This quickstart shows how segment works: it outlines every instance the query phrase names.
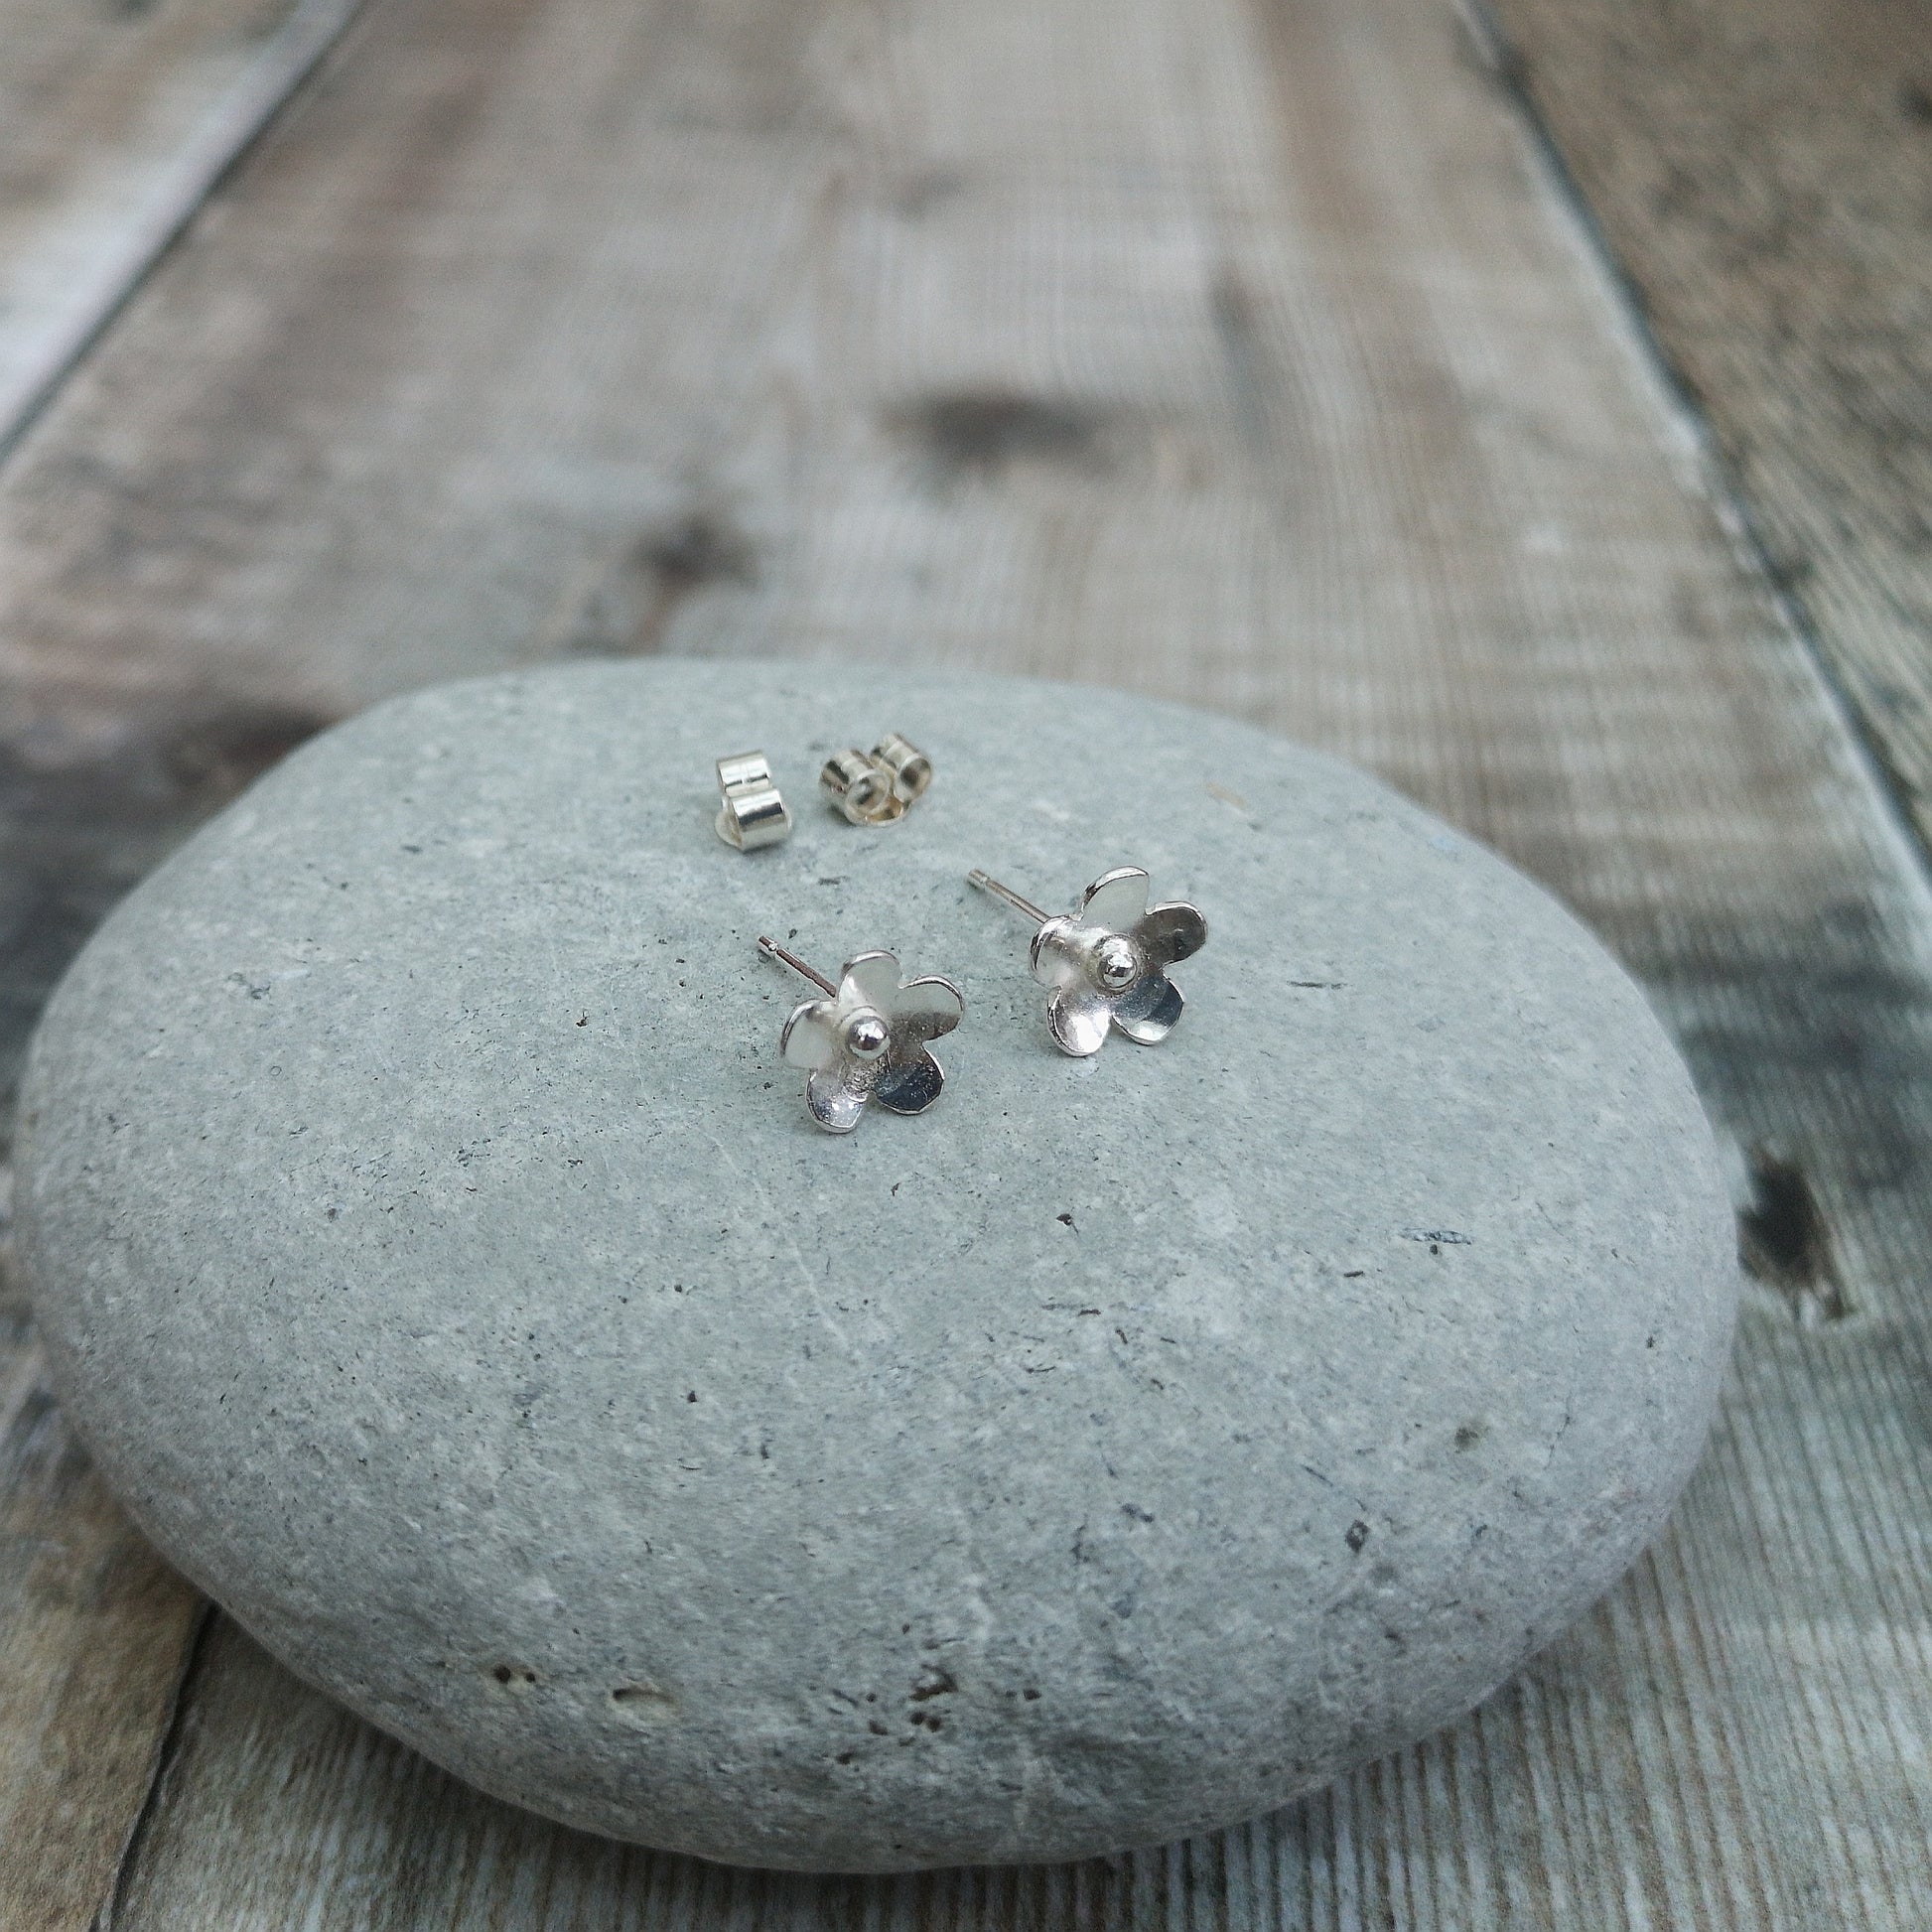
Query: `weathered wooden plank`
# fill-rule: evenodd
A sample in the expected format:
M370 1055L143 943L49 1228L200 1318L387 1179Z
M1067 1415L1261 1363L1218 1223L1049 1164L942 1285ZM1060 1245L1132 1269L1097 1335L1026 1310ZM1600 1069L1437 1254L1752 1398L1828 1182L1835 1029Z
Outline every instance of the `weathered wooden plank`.
M101 1487L60 1420L19 1302L0 1298L0 1923L47 1932L87 1927L114 1874L151 1783L193 1635L205 1613L201 1600L145 1544Z
M1774 570L1855 698L1875 746L1910 798L1921 830L1932 835L1932 5L1926 0L1869 0L1830 7L1803 0L1689 7L1653 0L1472 0L1488 7L1505 69L1543 117L1641 301L1670 362L1706 412Z
M5 0L0 7L0 450L4 448L165 245L193 215L208 188L346 23L355 0L181 0L83 8L49 0Z
M208 189L345 29L356 0L186 0L84 9L48 0L0 0L0 453L8 449L87 345L201 205ZM146 717L96 712L70 717L66 735L51 725L32 688L15 687L0 707L0 1096L11 1095L20 1046L49 985L102 911L188 826L316 722L278 707L252 714L194 700L162 704Z
M168 716L320 718L418 679L583 649L903 654L1103 678L1241 711L1364 759L1551 881L1600 926L1656 991L1759 1192L1749 1230L1761 1273L1725 1427L1669 1537L1603 1607L1473 1719L1297 1811L1206 1843L1071 1871L825 1884L723 1874L599 1845L488 1806L296 1688L230 1630L209 1643L118 1896L121 1926L947 1922L1357 1926L1911 1926L1927 1921L1928 1481L1918 1451L1926 1361L1928 909L1924 886L1810 662L1738 568L1676 418L1505 101L1452 52L1447 17L1399 0L913 1L889 11L738 0L632 10L613 0L388 0L328 83L253 158L0 478L0 672L36 714L44 770Z
M207 190L348 18L341 0L163 0L156 6L81 8L39 0L0 0L0 447L3 451L197 207ZM0 1287L0 1920L41 1929L87 1926L108 1887L146 1796L203 1605L148 1548L94 1479L57 1412L24 1310L10 1287ZM175 711L148 740L154 756L126 762L124 724L75 767L43 759L31 707L0 710L0 1086L10 1092L19 1044L49 982L111 898L247 771L252 748L232 718Z

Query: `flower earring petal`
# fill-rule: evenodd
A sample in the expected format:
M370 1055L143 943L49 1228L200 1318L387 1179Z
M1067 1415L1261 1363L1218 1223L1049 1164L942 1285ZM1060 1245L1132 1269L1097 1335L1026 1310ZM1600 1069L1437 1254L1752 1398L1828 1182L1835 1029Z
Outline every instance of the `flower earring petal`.
M874 1085L874 1097L889 1110L909 1116L924 1112L938 1098L944 1083L943 1069L927 1048L929 1041L956 1030L963 1013L963 997L951 982L939 976L925 976L906 983L894 994L893 1035L887 1064Z
M1098 1052L1105 1041L1113 1014L1108 1000L1091 988L1064 986L1055 989L1047 1003L1048 1023L1055 1041L1063 1052L1073 1057L1088 1057Z
M807 1106L814 1120L827 1131L836 1134L850 1133L857 1127L871 1093L872 1083L856 1081L849 1063L843 1063L815 1070L808 1077L806 1092Z
M780 1054L789 1064L810 1071L817 1071L835 1064L842 1050L836 1024L837 1005L833 1000L802 1003L789 1017L781 1034Z
M1164 968L1189 958L1205 946L1207 935L1206 921L1197 908L1187 902L1171 902L1153 906L1138 923L1134 935L1152 966Z
M1147 914L1150 882L1148 873L1140 868L1125 867L1109 871L1087 888L1075 917L1080 925L1100 927L1117 932L1132 932Z
M959 1026L963 1013L963 999L956 985L941 976L924 976L905 983L893 996L896 1043L901 1037L925 1043L948 1035Z
M867 1006L883 1013L893 1006L900 987L900 965L893 953L881 950L862 952L846 962L841 975L840 998L842 1003Z
M1141 1044L1157 1044L1166 1038L1182 1014L1184 1003L1180 990L1162 971L1146 975L1130 987L1113 1008L1112 1021L1127 1036Z
M915 1116L924 1112L937 1100L944 1086L944 1073L936 1059L921 1047L915 1059L904 1064L886 1068L875 1082L872 1097L888 1110L901 1115Z

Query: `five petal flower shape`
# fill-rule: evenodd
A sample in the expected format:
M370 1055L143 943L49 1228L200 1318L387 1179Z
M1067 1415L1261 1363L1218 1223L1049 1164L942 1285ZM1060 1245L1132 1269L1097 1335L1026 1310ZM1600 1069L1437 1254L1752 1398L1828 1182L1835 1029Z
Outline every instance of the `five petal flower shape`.
M1149 906L1149 874L1137 867L1110 871L1088 888L1073 915L1050 918L1037 931L1031 948L1034 977L1054 989L1046 1007L1053 1037L1064 1053L1081 1058L1098 1052L1112 1026L1142 1045L1163 1041L1180 1016L1184 1001L1164 969L1198 952L1207 941L1206 921L1197 907L1183 901Z
M856 1127L868 1101L874 1098L891 1111L911 1116L924 1112L940 1094L944 1076L927 1043L957 1028L965 1005L960 990L944 977L929 976L901 982L898 960L889 951L867 951L846 962L836 996L803 1003L792 1012L781 1035L781 1052L789 1063L809 1070L806 1101L814 1120L830 1133L849 1133Z

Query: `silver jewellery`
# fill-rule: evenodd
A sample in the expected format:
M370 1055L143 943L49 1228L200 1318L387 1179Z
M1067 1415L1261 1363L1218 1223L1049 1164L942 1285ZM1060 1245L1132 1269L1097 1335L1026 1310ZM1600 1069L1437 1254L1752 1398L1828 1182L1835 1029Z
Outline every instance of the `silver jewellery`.
M827 760L820 773L821 787L850 823L880 826L897 821L929 787L933 773L929 758L897 732L887 734L869 754L848 748ZM720 838L736 849L747 852L781 843L791 834L792 820L762 752L751 752L716 760L720 805L715 824Z
M1083 1058L1099 1051L1111 1025L1137 1043L1153 1044L1165 1039L1184 1010L1181 992L1169 980L1165 968L1202 950L1208 934L1204 916L1192 903L1176 902L1148 906L1149 875L1137 867L1109 871L1088 887L1072 916L1053 916L976 868L966 875L970 884L1014 907L1039 925L1032 944L1032 973L1053 989L1046 1006L1054 1041L1069 1055Z
M828 759L820 771L820 786L849 822L859 825L881 825L897 821L931 783L932 769L928 757L896 731L884 737L869 755L850 747Z
M747 852L780 843L789 836L793 823L761 751L717 759L716 766L721 802L715 823L719 837L738 850Z
M909 807L924 794L932 779L932 766L929 759L898 732L887 734L874 748L870 757L893 773L896 794Z
M856 1127L870 1098L897 1114L917 1115L931 1106L942 1090L944 1074L926 1044L956 1029L965 1005L959 989L944 977L928 976L902 982L897 956L887 951L866 951L847 961L837 986L766 936L758 937L759 952L784 964L819 988L827 998L800 1004L785 1023L780 1043L784 1059L809 1072L805 1102L815 1122L829 1133L846 1134Z

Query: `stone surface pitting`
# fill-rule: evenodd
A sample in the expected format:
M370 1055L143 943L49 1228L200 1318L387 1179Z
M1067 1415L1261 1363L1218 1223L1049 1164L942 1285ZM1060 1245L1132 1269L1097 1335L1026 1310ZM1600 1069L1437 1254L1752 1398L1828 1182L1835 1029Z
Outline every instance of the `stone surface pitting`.
M589 1829L740 1863L850 1869L1073 1857L1161 1840L1253 1815L1467 1709L1609 1585L1658 1525L1699 1453L1728 1346L1734 1274L1716 1153L1684 1072L1637 990L1564 909L1500 862L1359 773L1245 726L1129 697L989 679L672 661L549 671L448 687L383 706L299 752L153 877L110 918L53 1001L29 1072L20 1183L23 1250L67 1402L109 1478L162 1548L295 1669L480 1786ZM979 864L1055 909L1116 864L1142 865L1210 920L1173 1038L1077 1062L1053 1050L1021 922L965 886ZM777 1044L796 987L753 948L761 929L821 962L880 946L966 993L938 1104L837 1140L816 1131ZM933 789L898 826L856 830L814 800L809 777L832 749L891 726L932 754ZM799 820L784 847L741 857L715 838L712 760L743 744L765 747Z

